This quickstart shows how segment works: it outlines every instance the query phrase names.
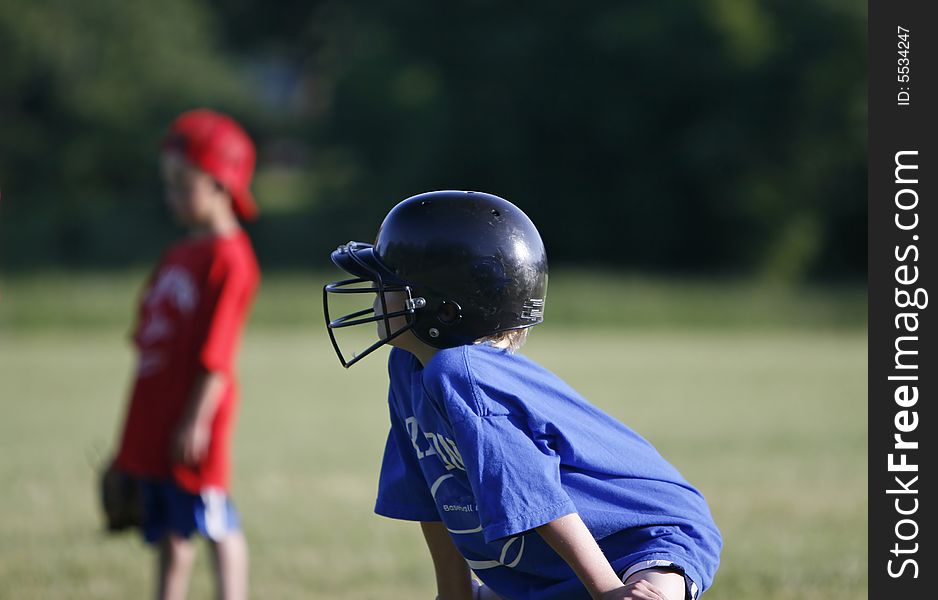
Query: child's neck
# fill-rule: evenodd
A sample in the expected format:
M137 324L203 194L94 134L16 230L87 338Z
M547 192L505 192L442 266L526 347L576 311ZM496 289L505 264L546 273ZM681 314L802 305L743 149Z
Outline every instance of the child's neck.
M413 331L408 331L390 342L391 345L407 351L415 356L424 368L428 364L439 350L422 342L414 336Z
M417 357L423 367L425 368L439 350L426 345L421 344L420 347L408 348L409 351Z
M190 228L190 237L200 238L203 237L226 237L235 233L241 229L240 224L236 216L231 213L222 213L213 216L205 222L194 226Z

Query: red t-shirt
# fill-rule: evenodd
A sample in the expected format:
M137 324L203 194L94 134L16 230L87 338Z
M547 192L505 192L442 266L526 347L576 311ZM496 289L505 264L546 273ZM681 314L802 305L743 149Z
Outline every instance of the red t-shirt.
M248 236L241 230L231 236L198 238L180 242L168 249L150 278L141 298L137 324L133 338L139 356L135 382L117 460L121 467L136 475L157 478L172 477L183 488L196 493L209 486L228 490L230 463L230 435L237 399L234 362L238 344L261 275ZM196 378L204 371L224 373L227 382L211 425L211 438L206 457L200 465L192 467L172 462L170 455L172 436L191 398Z

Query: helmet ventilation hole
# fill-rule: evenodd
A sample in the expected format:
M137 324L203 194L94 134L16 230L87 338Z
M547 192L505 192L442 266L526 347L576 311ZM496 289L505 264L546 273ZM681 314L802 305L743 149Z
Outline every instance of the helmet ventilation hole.
M446 325L450 325L459 321L462 315L461 307L455 302L444 300L437 310L436 314L437 320Z
M430 328L428 332L431 338L435 338L439 337L439 330L435 328Z

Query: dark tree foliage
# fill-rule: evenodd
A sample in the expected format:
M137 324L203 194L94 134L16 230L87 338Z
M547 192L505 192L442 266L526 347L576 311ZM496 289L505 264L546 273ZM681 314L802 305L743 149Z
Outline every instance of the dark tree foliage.
M409 195L433 189L480 189L508 197L529 213L541 229L553 262L678 272L758 274L783 281L863 277L866 269L866 4L836 0L797 2L747 0L511 3L482 0L460 3L216 0L206 4L182 0L135 6L113 0L84 3L44 0L0 7L0 52L9 66L0 73L0 182L4 190L0 230L4 264L117 264L144 259L171 236L155 173L155 143L172 114L195 105L210 105L234 113L255 136L261 149L257 194L267 213L252 229L261 258L270 266L322 264L329 248L350 238L369 239L389 207Z

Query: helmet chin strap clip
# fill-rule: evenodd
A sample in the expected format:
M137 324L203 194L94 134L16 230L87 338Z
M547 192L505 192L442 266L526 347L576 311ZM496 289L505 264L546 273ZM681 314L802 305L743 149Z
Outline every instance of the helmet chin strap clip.
M405 305L408 310L412 310L419 309L425 307L427 303L425 299L421 297L417 297L415 298L409 298L405 301Z

